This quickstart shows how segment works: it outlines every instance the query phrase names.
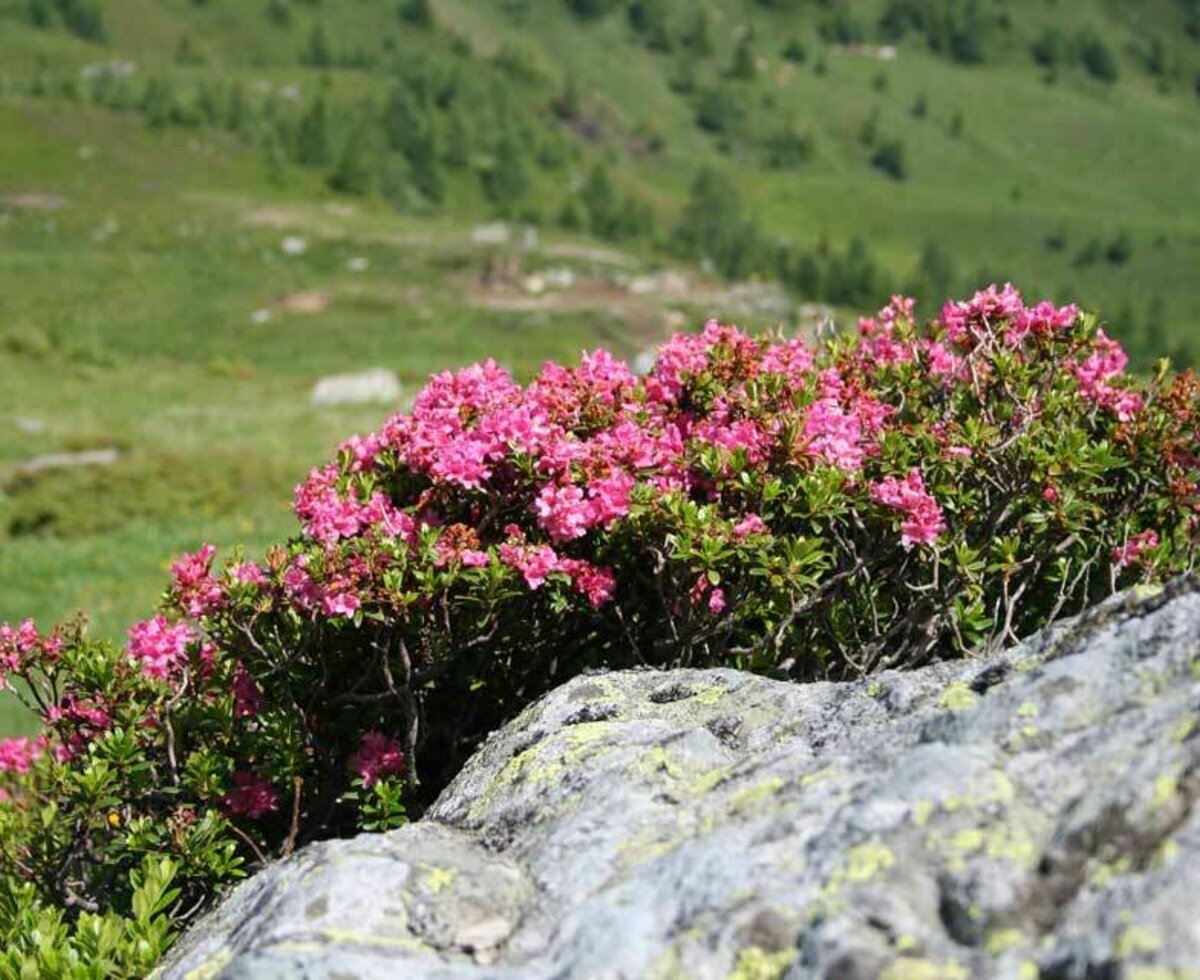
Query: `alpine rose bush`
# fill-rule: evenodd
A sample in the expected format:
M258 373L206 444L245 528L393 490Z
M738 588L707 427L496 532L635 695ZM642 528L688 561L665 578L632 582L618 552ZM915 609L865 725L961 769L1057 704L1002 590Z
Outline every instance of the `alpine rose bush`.
M177 922L205 906L220 882L319 837L394 826L425 806L488 732L563 679L592 667L722 665L796 679L853 677L1009 642L1120 587L1193 569L1200 540L1200 387L1190 373L1133 379L1120 346L1073 306L1030 305L1009 285L946 304L937 320L920 326L911 301L898 297L854 333L819 343L752 337L716 322L668 341L644 378L604 352L586 353L574 368L550 363L525 387L491 361L431 378L410 412L390 418L378 433L351 439L295 490L299 535L254 562L237 552L221 562L210 545L177 561L161 612L131 628L125 650L90 642L78 624L41 634L33 623L0 627L0 683L10 682L46 722L40 739L0 746L0 860L10 883L29 902L73 910L129 907L129 872L149 855L169 856L177 870Z

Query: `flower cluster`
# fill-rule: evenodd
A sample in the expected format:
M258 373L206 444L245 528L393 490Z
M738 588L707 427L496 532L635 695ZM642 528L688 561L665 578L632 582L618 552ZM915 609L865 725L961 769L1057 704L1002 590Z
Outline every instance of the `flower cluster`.
M933 544L946 527L943 512L936 500L927 492L919 469L913 467L903 480L888 476L871 487L871 498L879 503L898 510L905 516L901 528L901 541L906 548L915 544Z
M376 731L364 733L360 747L354 756L353 767L365 786L370 787L386 776L399 774L403 771L405 760L404 754L399 742Z

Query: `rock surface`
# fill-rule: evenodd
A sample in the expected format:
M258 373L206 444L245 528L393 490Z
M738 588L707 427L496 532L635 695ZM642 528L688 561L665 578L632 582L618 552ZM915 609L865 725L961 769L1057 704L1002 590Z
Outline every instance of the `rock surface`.
M318 380L310 397L310 403L314 406L330 406L375 403L393 404L399 400L402 390L400 380L394 372L383 368L374 368L359 373L328 376Z
M791 685L726 670L620 673L579 677L538 702L489 740L421 822L396 832L316 845L243 884L185 938L161 974L167 978L718 978L1092 978L1200 977L1200 583L1194 577L1155 594L1127 593L1004 654L842 684Z

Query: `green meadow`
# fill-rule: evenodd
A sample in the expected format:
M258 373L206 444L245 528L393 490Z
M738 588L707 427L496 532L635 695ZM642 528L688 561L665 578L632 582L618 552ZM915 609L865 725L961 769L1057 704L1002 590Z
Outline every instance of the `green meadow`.
M979 50L961 30L941 50L928 22L903 21L913 4L862 2L564 2L560 0L290 0L0 0L0 623L34 616L43 626L85 610L95 633L120 641L130 623L152 612L172 556L205 542L255 552L291 534L290 488L349 435L375 427L434 372L491 356L525 379L546 359L568 359L599 345L631 358L679 327L713 314L761 327L805 328L802 305L821 304L842 324L908 285L925 301L997 280L1099 311L1144 368L1162 353L1200 362L1200 51L1197 4L1180 0L980 3ZM320 377L380 367L396 372L405 393L398 405L313 406L309 396ZM23 471L40 454L116 449L117 464ZM760 291L780 279L788 311L740 306L729 275ZM696 199L696 178L708 169L732 190L723 200ZM0 700L0 735L28 729L32 719ZM534 229L501 243L478 228L499 220ZM688 211L709 218L698 243L680 230ZM689 289L671 291L652 275L669 269L688 276ZM1097 38L1116 64L1115 78L1093 57ZM951 21L963 3L934 6Z

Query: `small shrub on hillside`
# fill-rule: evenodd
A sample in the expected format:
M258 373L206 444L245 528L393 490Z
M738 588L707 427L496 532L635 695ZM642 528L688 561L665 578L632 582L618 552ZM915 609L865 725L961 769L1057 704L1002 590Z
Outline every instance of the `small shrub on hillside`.
M1086 71L1093 77L1103 82L1112 84L1119 78L1119 64L1116 56L1112 49L1098 34L1089 31L1083 33L1079 39L1079 58Z
M880 144L871 157L871 164L878 170L895 180L904 180L907 176L907 168L905 147L902 141L895 139L890 139Z
M176 562L162 612L132 627L124 650L90 641L78 623L43 634L31 623L0 627L0 677L45 720L41 737L0 742L0 936L22 935L39 915L62 915L65 945L99 927L81 909L133 931L153 906L178 925L210 901L220 883L314 838L400 825L441 787L485 735L544 691L590 667L724 665L797 680L854 676L887 667L909 667L1017 638L1122 586L1194 568L1200 543L1200 382L1161 370L1145 384L1128 376L1122 348L1073 307L1026 306L1013 288L991 288L919 327L910 301L897 298L856 332L813 348L801 340L756 339L716 323L668 342L644 378L600 351L570 368L551 363L525 388L492 362L433 377L412 408L370 436L353 438L295 490L300 534L256 563L237 553L220 566L210 545ZM138 900L133 871L169 858L172 896Z

